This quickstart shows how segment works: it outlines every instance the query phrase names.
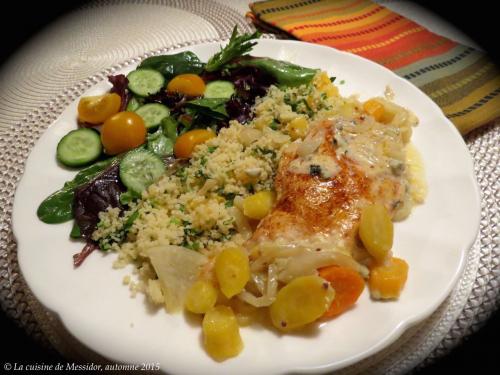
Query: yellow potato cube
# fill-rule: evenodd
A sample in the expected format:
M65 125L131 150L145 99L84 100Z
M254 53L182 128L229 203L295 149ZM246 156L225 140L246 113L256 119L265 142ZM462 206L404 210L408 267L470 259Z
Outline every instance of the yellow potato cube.
M250 277L249 259L247 254L243 249L237 248L226 248L216 257L215 264L215 274L221 290L228 299L240 293L244 288Z
M314 78L314 84L316 88L321 89L325 87L326 86L331 84L330 78L328 76L326 72L321 72L321 73L316 75Z
M212 308L205 314L202 324L203 336L203 340L205 349L210 356L217 361L223 361L227 359L238 355L243 350L243 343L240 336L239 327L235 315L230 307L218 305Z
M363 109L377 121L381 123L384 116L384 112L385 112L383 104L378 101L378 100L374 99L370 99L363 104Z
M322 92L326 93L327 97L331 97L339 95L338 94L338 89L331 81L328 75L324 72L321 73L315 76L314 80L314 84L317 89Z
M302 117L298 117L293 120L287 125L287 129L289 134L292 140L300 139L298 138L302 139L306 136L308 129L308 124L306 118Z
M193 313L200 314L204 314L213 307L216 303L218 295L217 289L214 287L212 283L206 280L199 280L194 283L188 291L185 301L185 306L187 310Z
M275 300L270 308L270 315L273 325L278 329L282 331L287 332L299 329L321 317L329 308L334 298L335 293L329 282L318 276L303 276L296 278L279 290Z
M390 216L386 208L382 204L376 203L364 208L361 215L359 230L359 235L362 242L369 254L373 256L377 262L381 263L389 256L393 241L393 224Z
M327 87L323 90L326 94L328 98L335 97L333 96L338 96L339 94L338 88L335 85L331 84L331 85Z
M247 197L243 201L243 211L244 215L252 219L260 220L270 213L274 204L275 198L275 193L271 191L261 191L259 192Z
M368 284L372 298L377 299L397 299L399 296L406 282L409 268L407 263L403 259L397 258L392 258L387 264L377 265L371 268L369 280Z

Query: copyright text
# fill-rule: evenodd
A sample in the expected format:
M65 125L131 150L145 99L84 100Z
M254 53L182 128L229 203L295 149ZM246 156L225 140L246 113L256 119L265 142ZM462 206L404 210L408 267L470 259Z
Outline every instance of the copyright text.
M76 363L72 362L62 363L63 362L55 363L30 363L6 362L3 366L4 371L67 371L97 372L108 371L159 371L160 367L159 363L126 364L104 364L106 365L91 363Z

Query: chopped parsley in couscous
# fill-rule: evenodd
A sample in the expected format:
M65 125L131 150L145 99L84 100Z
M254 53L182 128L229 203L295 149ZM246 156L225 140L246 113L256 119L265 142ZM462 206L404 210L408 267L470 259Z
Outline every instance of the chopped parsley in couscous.
M129 233L128 241L120 247L114 242L113 249L120 251L121 260L128 261L138 258L141 249L159 245L179 245L195 250L209 250L228 240L241 244L243 240L237 234L235 221L231 213L235 197L245 197L255 192L272 188L274 174L282 147L290 142L290 138L280 132L267 128L261 131L233 122L229 127L221 130L219 136L197 147L188 165L180 167L175 173L165 176L146 190L141 199L129 212L140 212ZM94 234L95 241L105 237L125 222L128 216L119 217L115 208L101 214L101 225Z

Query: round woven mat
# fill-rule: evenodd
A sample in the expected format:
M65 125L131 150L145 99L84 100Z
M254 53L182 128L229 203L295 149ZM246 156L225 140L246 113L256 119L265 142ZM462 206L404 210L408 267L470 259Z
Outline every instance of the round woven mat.
M118 69L138 61L149 55L168 52L176 48L211 41L218 41L228 38L234 25L244 32L254 30L243 17L248 1L219 0L125 1L96 1L70 14L47 29L11 59L0 73L1 88L0 95L0 208L0 307L30 335L49 349L53 348L66 358L77 361L105 363L105 359L78 343L62 326L56 317L41 306L31 293L20 273L17 261L16 244L10 225L13 199L17 183L22 175L25 161L31 149L44 131L62 112L66 106L90 87ZM500 305L500 251L498 247L500 125L492 124L467 136L466 141L475 163L476 176L482 193L482 211L479 237L468 252L463 274L452 293L432 316L409 330L390 347L358 363L339 371L346 374L362 373L399 374L427 364L436 358L445 354L465 337L478 329ZM126 26L119 21L132 13Z

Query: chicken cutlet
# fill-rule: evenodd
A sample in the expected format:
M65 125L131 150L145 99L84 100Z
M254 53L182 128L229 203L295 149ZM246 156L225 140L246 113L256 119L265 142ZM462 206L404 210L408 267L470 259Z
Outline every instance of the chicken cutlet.
M376 202L383 203L392 215L405 200L406 186L399 162L393 155L387 156L387 145L383 145L387 135L381 124L364 124L362 118L359 123L339 117L331 120L325 120L312 125L306 138L301 142L291 144L282 154L275 179L275 188L277 195L277 202L272 212L260 222L249 242L254 245L265 242L280 242L320 249L334 249L346 252L352 252L358 259L364 255L356 237L362 209L367 205ZM404 145L401 137L394 134L391 141L402 149ZM371 148L366 142L374 142Z

